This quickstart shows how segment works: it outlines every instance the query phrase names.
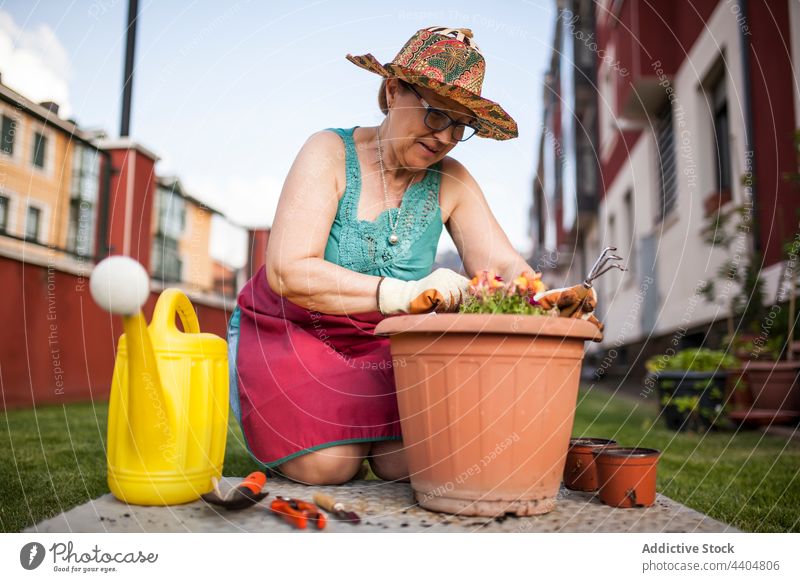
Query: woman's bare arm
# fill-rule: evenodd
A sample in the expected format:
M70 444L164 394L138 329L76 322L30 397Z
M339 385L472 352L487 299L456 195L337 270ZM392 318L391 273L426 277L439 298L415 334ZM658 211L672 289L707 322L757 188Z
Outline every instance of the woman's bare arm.
M341 139L333 132L323 131L311 136L300 150L285 180L269 239L266 262L267 281L273 290L293 303L313 311L332 314L360 313L377 310L376 289L379 277L357 273L324 259L324 253L331 227L337 211L338 201L335 167L343 165L344 149Z
M456 203L447 223L447 228L463 261L467 276L472 277L482 270L493 270L501 275L505 281L510 281L524 271L534 270L514 248L492 212L479 185L462 164L453 158L446 158L443 173L442 187L452 188L455 193Z

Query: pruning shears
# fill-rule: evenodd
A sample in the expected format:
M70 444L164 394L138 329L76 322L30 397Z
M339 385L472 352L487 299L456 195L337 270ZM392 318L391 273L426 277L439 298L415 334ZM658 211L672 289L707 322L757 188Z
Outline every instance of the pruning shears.
M320 512L317 506L309 502L294 498L289 498L281 496L277 496L270 504L270 508L272 512L281 517L288 523L294 527L300 529L305 529L309 520L315 523L317 529L321 530L325 528L327 522L324 514Z

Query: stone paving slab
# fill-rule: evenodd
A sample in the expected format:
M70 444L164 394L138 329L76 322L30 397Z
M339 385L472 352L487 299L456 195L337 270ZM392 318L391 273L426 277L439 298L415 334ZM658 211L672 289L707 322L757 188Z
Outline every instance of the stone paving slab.
M311 500L315 492L327 493L360 515L361 523L357 525L330 520L325 532L657 532L736 532L735 528L715 520L659 494L655 504L648 508L622 509L604 506L594 494L570 491L562 487L555 510L545 515L526 517L507 516L498 518L464 517L428 511L415 504L410 484L379 481L355 481L339 486L305 486L281 477L273 477L266 483L269 496L257 505L241 511L227 511L207 504L201 500L187 504L168 507L139 506L129 505L108 494L30 527L25 532L55 533L78 532L287 532L298 531L268 510L269 503L277 495ZM238 478L223 478L222 489L233 486L242 480Z

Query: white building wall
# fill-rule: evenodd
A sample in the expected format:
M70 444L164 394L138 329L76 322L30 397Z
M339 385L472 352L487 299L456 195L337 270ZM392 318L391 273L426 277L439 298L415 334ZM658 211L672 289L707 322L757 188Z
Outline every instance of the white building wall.
M600 204L598 229L592 238L599 253L605 246L616 246L620 255L631 271L623 272L613 270L602 276L595 284L598 294L600 318L606 325L602 346L621 345L641 338L640 316L635 302L639 286L638 267L630 263L632 244L637 244L640 236L649 230L646 225L652 224L652 195L654 191L652 184L656 176L654 165L652 138L645 133L635 144ZM632 192L634 219L632 232L625 219L624 197L628 191Z
M713 277L726 257L722 250L713 250L703 242L700 231L705 220L703 207L704 199L714 192L714 144L712 115L700 85L723 54L727 67L726 85L729 111L732 166L732 206L744 201L740 177L745 171L744 125L739 31L733 12L721 1L671 83L677 96L673 109L678 185L676 208L663 222L657 220L658 190L660 186L656 146L651 127L646 124L644 134L633 147L629 158L608 188L600 207L597 238L600 248L607 245L617 246L622 257L630 258L632 243L635 259L642 239L653 234L656 240L656 289L647 288L638 264L628 273L611 272L597 282L601 302L600 315L606 326L603 348L646 339L641 326L642 294L658 293L656 321L652 334L656 336L680 332L685 328L705 323L724 316L724 306L707 303L695 293L698 283ZM627 232L623 200L627 191L633 191L635 222L633 232Z

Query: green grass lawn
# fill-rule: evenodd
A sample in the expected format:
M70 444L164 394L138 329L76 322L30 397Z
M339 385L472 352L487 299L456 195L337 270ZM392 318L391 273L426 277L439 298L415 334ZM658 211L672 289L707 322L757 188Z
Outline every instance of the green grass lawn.
M660 449L662 453L658 467L657 490L668 497L745 531L758 532L800 531L800 443L780 437L769 436L759 431L715 431L704 434L677 433L664 427L662 421L656 422L657 410L654 396L647 400L612 395L608 392L596 389L581 392L573 432L575 436L610 438L625 446L639 446Z
M574 435L613 438L622 444L660 448L663 452L658 471L658 491L673 499L746 531L800 531L800 445L758 432L720 432L703 435L675 433L653 423L655 410L651 401L631 401L596 389L581 392L574 430ZM108 492L106 481L105 447L107 406L104 402L0 412L0 531L15 532ZM257 469L244 448L238 425L231 419L224 469L224 475L243 476Z

